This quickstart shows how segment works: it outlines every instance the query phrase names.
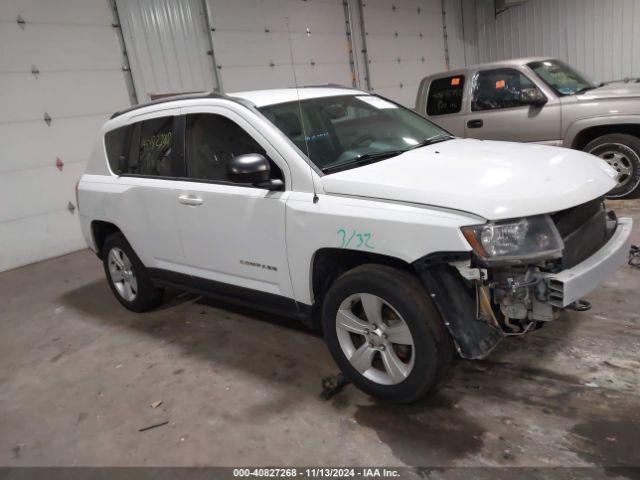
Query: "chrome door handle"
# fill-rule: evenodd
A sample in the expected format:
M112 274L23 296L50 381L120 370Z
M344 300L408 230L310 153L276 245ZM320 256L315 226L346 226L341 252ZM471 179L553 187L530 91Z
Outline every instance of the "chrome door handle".
M185 195L180 195L178 198L180 203L185 205L194 206L198 206L203 204L203 199L197 196L188 194L183 194Z

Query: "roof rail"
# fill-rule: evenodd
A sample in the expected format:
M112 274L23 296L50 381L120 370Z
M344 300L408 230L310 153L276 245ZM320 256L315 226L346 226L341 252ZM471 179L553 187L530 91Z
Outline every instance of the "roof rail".
M231 97L217 92L205 91L207 92L200 92L174 95L160 98L147 102L135 105L125 109L114 112L110 118L113 119L124 114L149 106L167 103L174 101L193 99L212 98L225 98L245 105L249 102L247 102L235 97ZM359 90L355 88L338 84L328 83L324 84L299 86L298 88L336 88L352 90ZM285 87L288 88L295 88L297 87Z
M333 83L327 83L327 84L305 85L297 87L298 88L335 88L353 90L361 90L359 89L351 86L347 86L339 84ZM297 88L295 87L289 87L292 88Z
M132 106L126 109L120 110L113 113L110 119L113 119L124 114L149 106L181 100L207 98L229 98L224 95L217 92L201 92L185 94L181 94L164 97L148 102Z

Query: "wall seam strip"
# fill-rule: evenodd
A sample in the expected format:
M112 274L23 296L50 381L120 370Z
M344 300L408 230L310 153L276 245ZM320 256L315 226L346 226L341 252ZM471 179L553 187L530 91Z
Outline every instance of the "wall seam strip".
M215 90L221 93L224 93L222 82L220 69L217 63L216 58L214 46L213 35L215 29L211 25L211 12L207 0L202 0L202 2L205 25L207 29L207 38L209 43L210 53L211 58L214 77L217 86Z
M131 105L135 105L138 104L138 98L132 75L121 24L119 14L117 7L116 0L108 0L110 6L113 14L114 22L112 26L117 30L117 35L120 46L122 57L122 70L125 77L125 81L130 99Z
M371 89L371 82L369 64L369 60L366 39L365 22L364 15L363 0L357 0L359 15L360 19L360 30L362 45L362 52L364 59L365 75L366 89L370 91Z

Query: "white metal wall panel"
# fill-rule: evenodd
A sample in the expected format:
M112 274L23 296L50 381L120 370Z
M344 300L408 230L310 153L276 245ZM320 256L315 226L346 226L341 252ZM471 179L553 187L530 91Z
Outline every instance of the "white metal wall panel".
M205 3L201 0L117 0L117 5L130 64L135 88L140 102L148 101L151 95L213 90L217 89L208 30L205 14Z
M424 76L446 69L444 46L442 9L440 0L366 0L363 5L366 47L368 55L371 87L373 91L393 99L406 106L413 107L418 86Z
M87 149L90 139L94 138L107 117L108 113L102 114L64 118L56 117L49 127L41 118L25 122L10 122L0 123L0 144L2 148L0 155L0 174L21 170L45 168L52 168L52 163L58 158L64 159L65 165L75 162L85 162L87 157ZM69 132L73 132L74 138L87 139L82 141L70 141ZM119 101L121 107L126 105ZM28 127L28 135L24 134ZM0 191L0 198L4 195Z
M227 92L256 89L294 86L294 66L298 85L335 83L352 86L352 79L349 51L349 41L346 34L344 7L341 0L247 0L231 2L227 0L208 0L213 43L221 87ZM293 67L291 60L293 51Z
M69 202L75 204L74 186L84 169L98 129L113 111L130 105L123 71L117 34L112 25L112 14L107 0L4 0L0 5L0 43L3 47L0 63L0 172L0 271L83 248L84 241L79 228L76 209L72 214L67 208ZM46 111L52 118L48 126L43 119ZM61 171L56 166L57 158L64 164ZM25 21L21 27L17 22L18 14ZM40 72L36 75L31 74L32 66Z
M531 0L522 6L512 8L494 18L494 0L476 0L477 11L478 51L479 62L485 62L524 56L553 56L562 58L586 73L596 81L603 81L640 76L640 0Z
M18 121L27 122L36 118L42 120L45 111L56 118L94 115L103 116L112 112L118 106L122 107L128 104L127 98L123 103L120 90L112 87L113 83L117 85L123 81L123 72L118 64L107 70L90 70L41 72L37 79L30 74L22 73L5 74L0 77L0 123ZM81 107L73 99L92 99ZM20 91L20 96L14 93Z

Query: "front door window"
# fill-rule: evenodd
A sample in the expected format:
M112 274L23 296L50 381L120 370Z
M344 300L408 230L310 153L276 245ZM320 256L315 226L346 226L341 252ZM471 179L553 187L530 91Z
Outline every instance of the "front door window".
M471 111L477 111L496 110L500 109L530 106L526 102L526 98L530 97L533 91L538 90L534 83L522 73L514 69L503 68L499 69L486 70L478 72L475 76L472 91L472 96Z

